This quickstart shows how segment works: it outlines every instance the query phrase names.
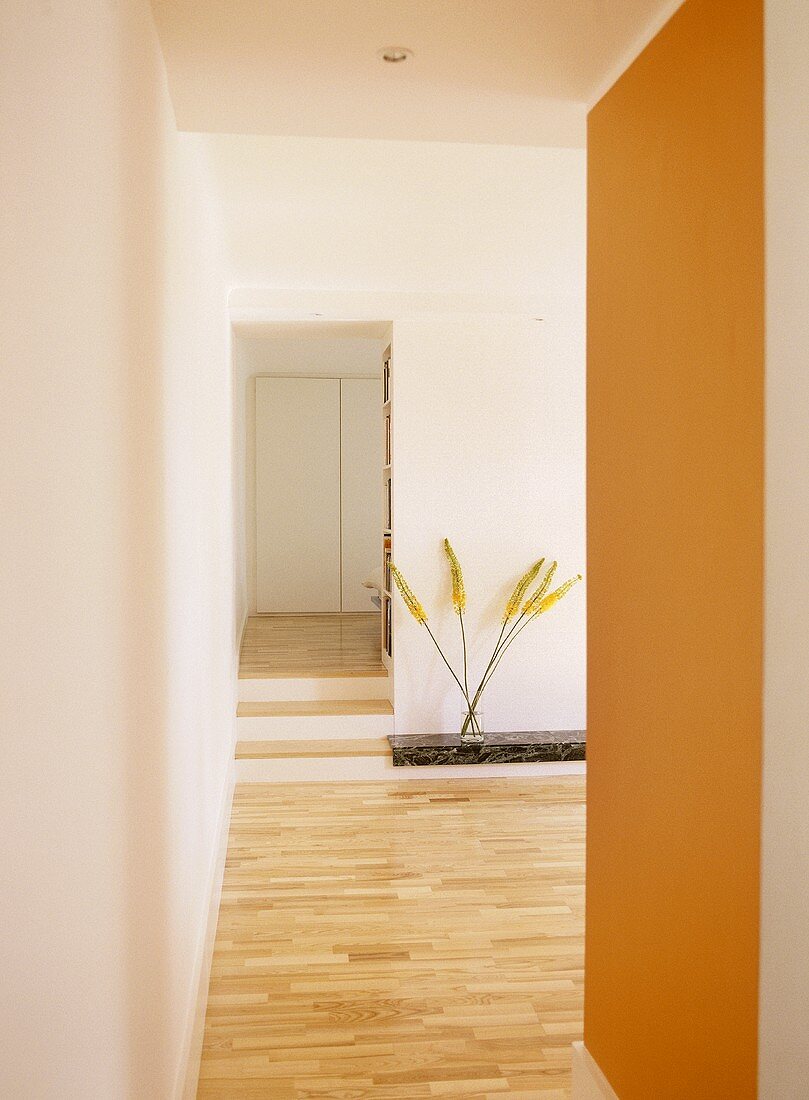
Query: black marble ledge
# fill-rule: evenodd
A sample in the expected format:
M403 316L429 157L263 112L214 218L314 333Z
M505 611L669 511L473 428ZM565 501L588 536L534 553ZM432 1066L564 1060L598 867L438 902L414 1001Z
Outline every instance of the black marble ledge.
M418 734L389 736L394 766L423 766L579 761L585 760L586 732L581 730L567 731L546 731L487 734L484 743L462 743L459 734Z

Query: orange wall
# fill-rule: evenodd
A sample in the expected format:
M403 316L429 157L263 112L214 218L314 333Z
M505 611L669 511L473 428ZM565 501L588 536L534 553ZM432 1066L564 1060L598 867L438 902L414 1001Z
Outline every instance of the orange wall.
M763 200L762 13L760 0L689 0L591 113L589 123L588 424L588 820L585 1044L622 1100L743 1100L755 1096L758 933L762 624Z

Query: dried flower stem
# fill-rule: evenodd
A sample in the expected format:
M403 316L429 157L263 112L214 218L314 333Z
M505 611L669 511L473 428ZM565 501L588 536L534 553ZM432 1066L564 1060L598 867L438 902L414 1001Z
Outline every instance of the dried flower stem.
M558 563L553 562L535 591L526 599L526 593L542 568L545 559L541 559L522 575L510 597L503 616L500 632L490 659L473 699L470 700L468 678L468 651L464 621L466 597L461 567L449 541L444 539L444 549L450 564L453 606L459 618L463 657L463 684L452 667L428 624L426 612L399 570L394 564L390 564L391 573L406 606L418 623L424 626L440 656L462 693L467 705L467 715L463 723L461 732L466 733L470 727L477 732L481 732L476 713L476 709L483 692L499 666L506 652L529 623L555 605L581 578L580 574L568 580L551 593L547 594Z
M479 723L474 709L469 699L468 676L468 661L467 646L464 626L463 611L459 615L460 626L462 639L463 655L464 694L467 704L468 712L468 716L462 727L462 732L468 728L467 722L471 724L475 732L481 732Z
M581 579L581 575L571 578L549 595L545 596L558 564L553 562L535 593L525 602L518 617L504 637L505 628L508 620L505 620L491 658L471 703L472 712L476 708L485 689L499 666L505 653L529 622L548 610L566 594Z

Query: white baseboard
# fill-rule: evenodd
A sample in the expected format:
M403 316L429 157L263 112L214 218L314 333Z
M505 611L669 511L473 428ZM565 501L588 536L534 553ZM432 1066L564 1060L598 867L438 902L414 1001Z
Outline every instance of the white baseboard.
M200 942L192 985L194 996L190 1006L183 1057L180 1064L180 1079L175 1091L177 1100L195 1100L197 1094L210 976L226 859L231 812L235 782L235 761L229 767L222 795L216 829L216 835L209 875L208 907L204 933Z
M583 1042L573 1042L573 1047L572 1068L573 1066L571 1100L618 1100L617 1095L598 1065L587 1050Z
M236 778L238 783L282 783L356 781L420 782L430 780L462 780L495 778L524 779L528 777L549 777L565 775L585 775L586 768L585 762L547 762L446 766L394 766L389 756L368 757L261 759L244 759L236 761Z

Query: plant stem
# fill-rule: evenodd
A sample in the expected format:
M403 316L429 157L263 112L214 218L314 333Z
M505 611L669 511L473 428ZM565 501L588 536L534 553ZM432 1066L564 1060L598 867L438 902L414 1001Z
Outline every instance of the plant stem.
M455 672L445 656L437 640L430 629L428 624L425 621L423 624L431 638L438 652L455 681L458 685L467 703L467 707L471 715L472 708L468 696L468 692L461 683Z
M469 701L468 674L468 658L464 624L463 611L459 611L459 619L462 639L463 655L463 666L464 692L468 707L468 718L464 720L462 727L462 732L465 732L468 727L468 723L471 723L476 732L480 731L474 712Z
M506 638L499 652L495 656L486 671L480 685L472 702L472 707L476 706L481 694L492 678L506 651L524 629L540 613L536 612L528 616L520 626L519 624L525 615L521 615Z
M491 667L496 656L506 628L506 622L501 626L501 631L488 664L482 681L470 706L470 712L469 719L465 721L462 727L462 733L466 732L469 721L474 721L472 717L482 692L486 675Z
M527 616L523 610L510 628L506 634L507 623L504 622L491 658L473 698L471 705L472 709L476 708L482 694L497 668L504 653L529 622L535 615Z
M464 625L463 613L462 611L458 614L462 639L463 657L463 669L464 687L466 695L468 696L468 665L467 648Z

